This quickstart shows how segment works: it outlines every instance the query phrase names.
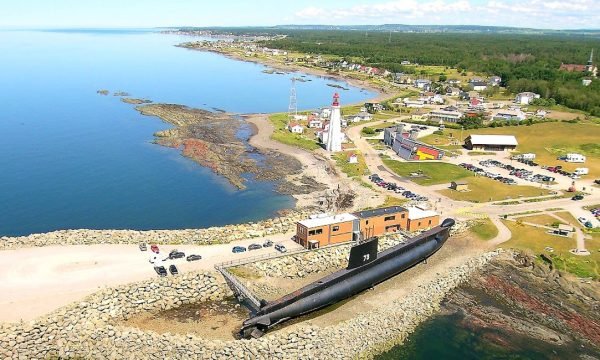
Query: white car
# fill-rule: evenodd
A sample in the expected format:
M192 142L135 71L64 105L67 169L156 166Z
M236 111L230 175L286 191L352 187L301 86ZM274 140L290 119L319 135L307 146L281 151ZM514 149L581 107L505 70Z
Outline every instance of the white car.
M583 217L579 217L578 220L580 223L584 224L589 221L587 219Z

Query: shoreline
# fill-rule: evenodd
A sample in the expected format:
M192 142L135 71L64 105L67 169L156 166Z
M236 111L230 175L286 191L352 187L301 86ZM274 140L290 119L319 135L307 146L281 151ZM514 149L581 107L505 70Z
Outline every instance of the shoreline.
M351 86L356 87L376 93L375 97L367 99L363 102L375 102L385 100L394 95L390 92L383 88L378 88L368 81L357 79L340 74L331 74L326 71L321 69L297 65L283 64L277 61L261 60L253 58L248 58L234 53L221 50L204 48L197 48L186 46L180 44L175 46L192 51L201 51L214 53L237 61L241 61L253 63L271 68L275 70L279 70L294 73L301 73L345 82ZM360 102L346 104L343 106L349 106L361 104ZM312 109L298 110L301 111L308 111Z

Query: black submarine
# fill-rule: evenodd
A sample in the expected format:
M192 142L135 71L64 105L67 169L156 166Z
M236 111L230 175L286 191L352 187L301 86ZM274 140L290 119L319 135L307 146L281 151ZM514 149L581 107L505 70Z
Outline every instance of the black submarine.
M260 309L250 318L243 322L239 335L244 338L257 338L276 325L288 320L320 309L338 302L361 292L402 272L423 261L440 249L449 237L450 229L456 223L453 219L447 218L440 225L411 238L405 242L378 253L378 238L372 238L351 248L347 268L338 271L276 300L271 302L261 301Z

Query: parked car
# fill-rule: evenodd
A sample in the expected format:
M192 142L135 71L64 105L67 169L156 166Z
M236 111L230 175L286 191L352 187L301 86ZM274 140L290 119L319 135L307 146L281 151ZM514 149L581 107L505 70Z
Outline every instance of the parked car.
M593 223L592 225L591 221L586 221L584 224L585 227L590 229L593 228Z
M572 197L572 200L577 201L582 200L584 198L583 195L576 195Z
M169 266L169 270L171 274L172 275L176 275L178 274L178 270L176 266L172 264L172 265Z
M267 239L263 244L262 246L265 247L269 247L273 246L273 242L272 241Z
M168 275L167 271L164 266L155 266L154 269L159 276L164 277Z
M262 245L255 243L250 245L249 244L248 249L249 251L253 250L262 249Z
M156 244L152 244L150 248L152 252L159 254L157 253L159 253L159 249L157 245Z
M246 251L246 248L242 246L235 246L232 248L232 252L235 253L241 253Z
M176 248L169 253L169 259L174 259L183 258L185 257L185 253L182 252L177 250Z
M285 246L281 244L276 244L274 248L278 251L282 253L288 252L287 251L287 250Z
M147 244L145 243L140 243L139 245L139 249L142 251L147 251Z
M202 256L200 255L191 254L193 255L188 255L186 259L188 262L200 260L202 259Z

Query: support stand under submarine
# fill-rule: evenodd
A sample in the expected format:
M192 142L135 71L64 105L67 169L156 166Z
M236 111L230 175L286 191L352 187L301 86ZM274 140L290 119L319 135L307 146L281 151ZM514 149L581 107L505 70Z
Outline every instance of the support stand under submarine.
M423 261L440 249L449 237L450 229L456 222L449 218L443 221L441 225L420 234L403 243L378 253L378 238L372 238L351 248L347 268L336 272L272 302L261 301L261 306L257 313L243 323L240 334L244 338L257 338L276 325L288 320L320 309L338 302L363 291L400 273Z

